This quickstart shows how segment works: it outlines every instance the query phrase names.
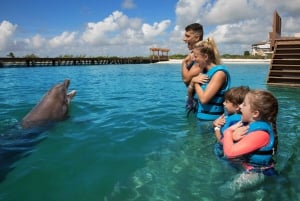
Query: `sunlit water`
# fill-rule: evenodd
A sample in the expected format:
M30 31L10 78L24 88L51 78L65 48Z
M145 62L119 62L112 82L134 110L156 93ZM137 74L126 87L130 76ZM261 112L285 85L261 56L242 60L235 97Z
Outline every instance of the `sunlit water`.
M0 201L38 201L42 200L67 201L124 201L128 200L143 201L168 201L181 200L185 201L202 200L206 201L215 200L300 200L300 188L298 183L300 168L300 148L299 128L300 90L295 88L269 87L265 84L268 70L268 64L228 64L232 77L232 86L247 85L253 88L267 89L273 92L279 100L280 108L278 119L279 144L276 168L279 173L278 177L268 179L253 189L228 196L228 192L222 192L222 186L227 185L238 172L216 157L213 152L214 136L212 132L199 132L196 118L185 116L185 102L186 90L181 80L180 64L146 64L142 65L118 65L24 68L8 68L0 69L0 128L1 136L26 134L17 125L22 118L41 98L49 88L67 78L71 79L70 90L77 89L77 94L71 103L70 118L57 124L35 137L36 141L22 152L27 156L16 159L0 184Z

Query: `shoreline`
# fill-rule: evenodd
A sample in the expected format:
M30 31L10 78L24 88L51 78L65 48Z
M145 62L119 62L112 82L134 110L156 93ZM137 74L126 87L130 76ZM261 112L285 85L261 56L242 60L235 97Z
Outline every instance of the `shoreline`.
M225 64L228 63L234 63L232 64L236 63L251 64L269 64L271 61L271 59L221 59L221 62ZM156 63L167 64L180 64L182 63L182 59L171 59L168 61L160 61Z

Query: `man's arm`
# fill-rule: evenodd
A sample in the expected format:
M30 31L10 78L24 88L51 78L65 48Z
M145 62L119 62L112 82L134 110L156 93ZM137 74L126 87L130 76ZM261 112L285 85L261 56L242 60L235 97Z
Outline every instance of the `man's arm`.
M191 55L188 55L182 62L182 79L185 84L188 85L193 77L199 75L201 73L201 69L198 64L193 61ZM193 65L192 66L189 70L188 67L189 65Z

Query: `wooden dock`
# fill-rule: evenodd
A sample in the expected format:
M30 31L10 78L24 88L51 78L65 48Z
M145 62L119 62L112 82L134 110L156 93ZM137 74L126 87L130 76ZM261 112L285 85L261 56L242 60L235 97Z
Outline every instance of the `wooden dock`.
M272 85L293 86L300 87L300 39L295 40L289 39L278 39L275 44L274 52L269 71L269 74L267 82L268 84Z
M273 54L270 66L267 80L267 84L272 85L285 86L300 87L300 37L281 37L281 18L275 10L273 18L273 31L269 33L271 48L273 50Z
M119 58L115 57L117 58L0 58L0 67L30 67L53 66L66 66L89 65L98 65L121 64L142 64L155 63L159 61L167 61L169 57L163 58L147 58L141 57L123 58Z

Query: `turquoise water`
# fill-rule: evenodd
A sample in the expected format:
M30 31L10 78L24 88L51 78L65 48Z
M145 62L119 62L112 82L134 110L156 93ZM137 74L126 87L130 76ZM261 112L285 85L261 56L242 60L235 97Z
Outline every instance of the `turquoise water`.
M78 201L123 201L127 200L146 201L203 200L207 201L224 199L226 193L219 188L239 173L217 159L213 152L214 137L211 132L200 133L197 126L197 120L192 117L186 118L184 105L186 90L181 80L179 64L143 64L141 65L120 65L24 68L8 68L0 69L0 131L2 135L21 132L14 126L40 99L49 88L67 78L71 79L70 90L77 89L77 94L71 103L70 118L45 131L39 137L43 140L26 150L27 156L17 160L11 165L12 169L0 183L0 201L37 201L44 200L63 201L67 200ZM280 105L278 120L279 143L276 167L279 173L278 177L266 180L262 185L248 191L232 195L231 200L300 200L300 189L298 182L300 167L299 108L300 88L269 87L265 84L268 68L267 64L228 64L233 79L232 86L248 85L252 88L270 89L277 97Z

